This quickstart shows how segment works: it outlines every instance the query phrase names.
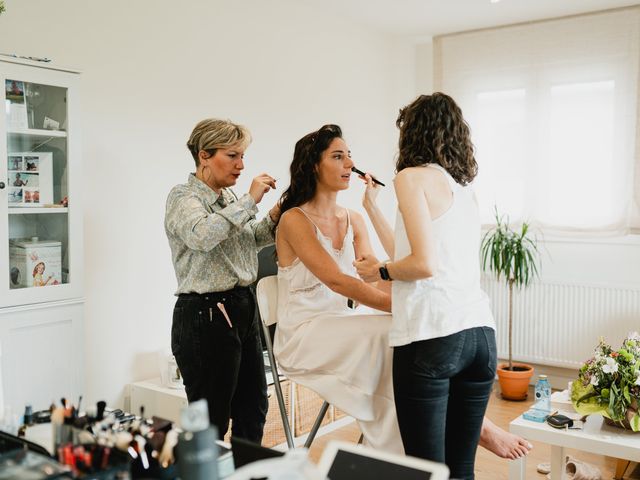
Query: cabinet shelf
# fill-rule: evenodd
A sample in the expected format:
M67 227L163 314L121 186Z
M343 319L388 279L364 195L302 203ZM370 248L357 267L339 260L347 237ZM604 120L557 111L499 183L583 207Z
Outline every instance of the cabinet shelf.
M46 138L62 138L67 137L67 132L62 130L55 130L33 129L27 129L23 130L11 130L7 133L12 136L25 136L45 139Z
M64 213L68 213L68 207L22 207L20 208L9 208L7 212L11 215L30 214L49 214Z

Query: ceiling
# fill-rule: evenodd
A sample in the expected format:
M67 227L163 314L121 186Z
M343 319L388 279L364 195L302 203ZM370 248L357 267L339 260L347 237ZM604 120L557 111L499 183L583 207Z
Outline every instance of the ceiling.
M640 0L500 0L496 3L486 0L321 0L322 9L331 11L338 15L343 15L355 22L389 34L427 37L435 35L550 18L640 4ZM318 0L302 0L308 3L318 6Z

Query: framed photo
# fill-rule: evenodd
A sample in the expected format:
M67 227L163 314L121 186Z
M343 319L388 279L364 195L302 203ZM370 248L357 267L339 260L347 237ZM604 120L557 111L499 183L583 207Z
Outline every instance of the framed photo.
M23 192L22 188L15 188L11 187L9 188L8 199L8 203L12 206L23 203Z
M27 108L25 100L25 85L23 81L7 79L5 81L5 95L7 103L7 126L9 130L24 130L28 129L28 123Z
M15 152L8 155L8 184L10 188L9 195L9 207L36 207L53 203L52 152Z
M7 166L7 170L10 171L18 171L23 170L23 157L19 155L8 155L7 158L8 163Z
M21 104L25 103L24 83L25 82L7 79L5 81L5 91L6 99L12 103Z

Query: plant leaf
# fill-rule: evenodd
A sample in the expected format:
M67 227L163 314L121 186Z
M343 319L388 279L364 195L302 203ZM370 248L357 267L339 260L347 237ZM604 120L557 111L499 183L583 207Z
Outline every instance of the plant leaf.
M630 404L631 402L630 394L628 385L625 385L623 391L623 395L626 401Z
M640 414L636 413L635 413L630 422L631 427L634 432L636 432L640 431Z

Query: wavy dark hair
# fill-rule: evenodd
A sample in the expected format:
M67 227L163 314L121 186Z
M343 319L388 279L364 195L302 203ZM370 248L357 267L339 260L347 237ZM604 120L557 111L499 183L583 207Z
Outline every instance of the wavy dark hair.
M395 122L400 131L399 146L399 153L396 165L396 173L408 167L420 166L432 163L437 164L446 169L456 182L462 185L467 185L474 179L478 171L478 166L474 156L474 147L471 141L469 126L463 117L461 109L451 97L443 93L437 92L430 95L422 95L401 110Z
M279 203L282 215L288 210L306 203L314 197L317 189L317 179L315 168L320 162L322 154L335 138L342 138L342 129L337 125L330 124L322 126L319 130L309 133L296 142L292 162L290 166L290 184L280 198ZM276 223L274 230L278 227Z

